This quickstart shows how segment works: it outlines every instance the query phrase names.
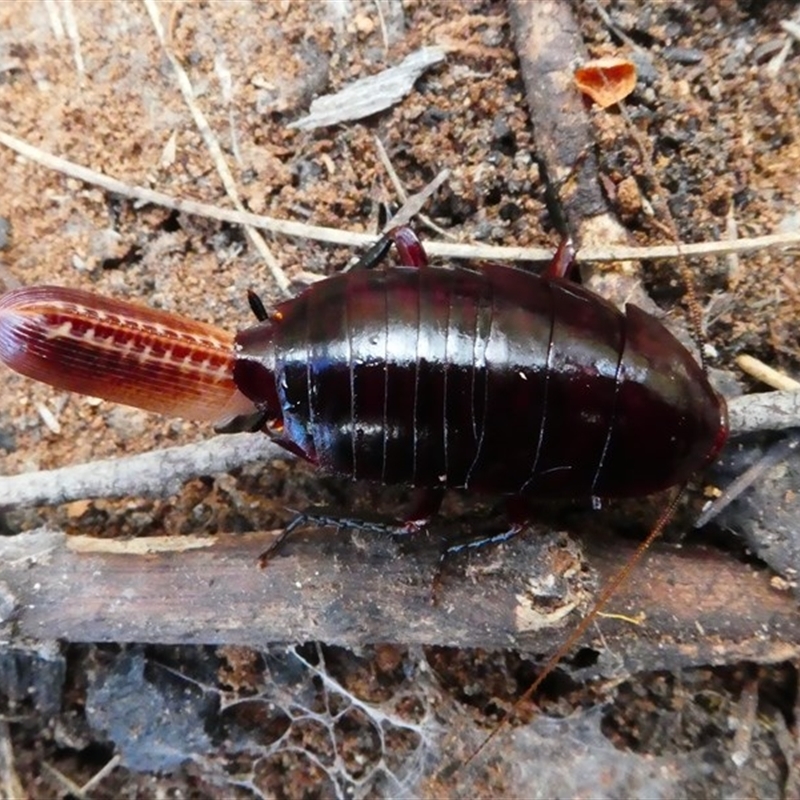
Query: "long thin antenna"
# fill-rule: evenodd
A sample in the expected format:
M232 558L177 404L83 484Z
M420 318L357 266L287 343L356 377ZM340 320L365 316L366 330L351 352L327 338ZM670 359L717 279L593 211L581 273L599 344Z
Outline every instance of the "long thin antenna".
M537 678L515 703L511 711L485 738L466 760L464 766L473 761L530 699L546 679L583 636L610 599L627 579L672 518L688 484L684 483L663 510L647 537L637 548L634 554L614 575L603 588L587 614L546 662ZM676 244L678 268L685 285L685 298L688 308L691 329L699 351L699 360L703 371L707 373L707 366L703 346L702 312L697 298L693 275L686 260L676 222L669 209L668 204L661 199L660 205L666 224L654 222ZM663 194L646 141L634 124L624 104L620 101L618 105L630 132L639 148L646 172L659 188L659 195Z
M591 609L579 624L546 662L537 678L515 703L509 715L489 734L464 762L464 767L474 760L517 713L521 706L527 702L563 659L577 643L592 624L609 600L626 580L656 539L660 536L673 516L678 504L688 485L684 484L679 489L662 512L647 537L637 548L634 554L614 575L607 583L595 601Z
M684 296L687 307L691 331L698 348L699 363L705 373L709 372L703 345L705 339L702 322L702 311L697 296L694 276L687 262L677 225L668 204L664 199L663 189L656 176L656 170L647 143L630 116L625 104L621 100L618 105L629 132L639 148L646 172L658 189L658 209L666 222L662 223L655 219L651 220L651 224L669 236L677 247L677 265L685 290Z

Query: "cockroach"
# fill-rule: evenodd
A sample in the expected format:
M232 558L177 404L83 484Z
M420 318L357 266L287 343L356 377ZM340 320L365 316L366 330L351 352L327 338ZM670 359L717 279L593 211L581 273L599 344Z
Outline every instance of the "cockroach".
M48 286L15 289L0 298L0 359L13 370L57 387L172 415L218 422L224 430L262 430L281 446L327 472L387 484L405 484L422 490L425 501L415 510L417 521L435 511L443 489L452 488L503 495L513 499L559 496L596 499L647 495L681 483L715 458L728 435L726 404L687 349L653 316L630 304L622 311L566 276L572 261L571 247L565 241L543 275L495 263L454 267L429 265L423 246L411 228L402 225L380 238L354 268L322 280L269 311L251 296L258 323L233 336L213 326L77 290ZM548 671L590 623L591 613L546 667ZM382 265L392 244L399 255L399 266ZM653 539L668 520L675 500L650 534ZM625 576L624 572L601 594L600 606Z
M405 484L427 490L454 488L511 496L604 498L647 495L682 482L716 457L728 433L726 406L690 353L656 318L629 304L624 312L563 276L571 259L563 246L544 276L491 262L478 268L429 266L422 245L408 226L387 234L356 268L322 280L268 312L255 306L261 321L233 336L208 324L75 290L46 285L12 290L0 298L0 359L13 370L56 387L185 418L222 421L224 429L262 429L280 445L327 472L388 484ZM393 241L402 265L373 270Z

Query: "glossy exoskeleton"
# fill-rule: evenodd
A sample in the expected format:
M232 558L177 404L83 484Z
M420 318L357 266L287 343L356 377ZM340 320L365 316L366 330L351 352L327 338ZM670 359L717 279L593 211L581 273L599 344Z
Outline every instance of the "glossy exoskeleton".
M508 495L598 497L645 495L681 482L716 456L728 433L725 405L691 355L655 317L629 304L623 313L592 292L564 278L564 250L544 276L494 263L465 267L428 266L423 247L408 227L392 230L360 265L374 267L393 241L402 265L345 271L314 284L262 316L261 322L233 336L219 329L167 313L60 287L32 287L12 291L0 298L0 360L18 372L65 389L188 418L225 420L232 429L253 421L281 445L327 471L359 479L434 489L453 487Z

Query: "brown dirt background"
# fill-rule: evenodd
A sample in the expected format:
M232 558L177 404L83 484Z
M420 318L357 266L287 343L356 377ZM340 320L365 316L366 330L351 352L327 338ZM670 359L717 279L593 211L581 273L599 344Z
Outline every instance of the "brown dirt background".
M545 208L543 184L530 158L531 136L504 4L474 1L381 3L388 18L403 18L386 50L374 3L181 3L160 5L170 47L188 72L199 103L221 141L245 205L256 213L367 232L375 230L377 203L395 199L372 142L380 136L405 187L417 191L443 167L453 170L450 181L426 211L463 241L553 246L558 238ZM654 141L655 165L684 242L722 239L732 218L741 238L800 226L800 42L795 44L777 77L766 69L785 37L778 23L794 13L794 3L721 0L716 3L604 2L600 4L652 58L653 73L643 74L630 106L641 132ZM73 4L77 40L56 29L66 4L0 2L0 115L3 130L74 162L179 197L226 205L223 190L142 5L94 2ZM2 150L0 212L10 231L1 256L6 275L24 284L56 283L134 299L233 329L251 323L244 292L254 286L268 302L277 294L267 272L238 229L149 206L140 208ZM680 753L680 763L705 763L673 785L685 796L784 795L793 779L795 674L794 666L735 665L723 670L651 675L621 687L553 688L559 710L611 702L604 730L616 746L647 754ZM208 436L207 428L56 392L4 371L0 423L0 471L11 474L169 446ZM742 351L800 378L799 290L797 259L766 253L694 263L709 341L718 349L714 366L730 369ZM62 706L48 715L28 705L8 707L17 772L30 796L68 796L71 792L41 764L51 764L80 785L113 753L113 745L83 723L82 670L93 670L105 655L76 646L65 648L70 678ZM229 498L249 489L198 479L167 501L88 502L8 513L2 522L9 533L46 522L76 532L113 536L236 530L240 522ZM312 98L400 60L409 52L428 43L451 47L447 63L425 74L405 101L369 120L310 132L289 131L285 125L305 112ZM331 784L289 761L259 766L253 789L224 784L217 769L196 760L191 768L166 777L118 769L89 796L218 796L220 792L283 797L335 797ZM442 677L444 717L477 717L493 696L511 700L528 675L514 655L444 652L425 655ZM597 142L607 188L635 186L645 198L652 188L619 116L595 114ZM276 492L245 524L270 529L285 519L283 510L329 490L303 467L281 466ZM349 250L272 236L272 250L298 288L304 271L326 274L347 262ZM372 680L384 686L408 652L332 655L355 694ZM736 718L751 686L760 685L762 705L750 761L738 771L731 761ZM670 315L681 316L682 289L670 263L647 264L646 282L654 298ZM574 4L587 46L593 54L624 50L589 2ZM634 205L618 205L628 230L639 244L663 243L663 236ZM486 793L509 793L504 764L495 758ZM45 404L59 421L57 434L43 424L36 405ZM470 779L457 777L446 794L468 791ZM625 785L636 794L657 790L647 781ZM645 724L666 706L673 722ZM165 164L165 147L175 135L176 156ZM375 784L355 793L392 794ZM228 657L228 663L251 665L251 656ZM418 783L411 793L437 791Z

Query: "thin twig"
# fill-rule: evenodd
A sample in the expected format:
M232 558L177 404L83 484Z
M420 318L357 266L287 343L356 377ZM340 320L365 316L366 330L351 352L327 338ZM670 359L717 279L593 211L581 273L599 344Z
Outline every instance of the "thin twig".
M734 736L731 757L737 767L742 767L752 756L753 735L757 720L759 693L758 679L754 679L747 682L743 688L735 710L736 732Z
M785 31L798 42L800 42L800 23L791 19L782 21L780 23L781 28Z
M55 0L44 0L44 5L53 34L57 40L61 40L65 37L65 33L58 5L56 4Z
M272 218L183 199L128 184L46 152L0 130L0 143L36 163L115 194L192 215L240 225L246 225L288 236L353 247L369 246L375 242L375 235L337 229ZM552 259L552 250L544 248L507 247L441 242L426 242L425 247L429 255L446 258L475 260L520 261L547 263ZM682 244L680 249L687 256L717 256L732 253L744 253L800 245L800 230L727 241ZM674 244L649 247L612 246L583 248L578 255L580 260L598 263L641 259L658 260L677 258L679 250Z
M187 74L168 46L160 19L159 13L154 0L143 0L144 4L163 49L176 75L179 88L212 159L228 196L239 211L244 211L234 179L230 171L217 138L201 109L194 100L194 90ZM267 265L278 287L288 296L290 283L279 263L272 254L263 238L257 230L250 226L246 226L245 231L248 237Z
M446 181L449 177L450 171L445 169L439 172L432 181L415 194L410 196L403 192L403 204L397 212L387 223L384 230L401 225L408 225L413 219L421 216L421 210L428 200Z
M707 505L694 524L694 528L701 528L717 516L748 488L761 478L764 474L774 466L786 460L800 445L800 433L795 432L784 439L772 445L760 459L732 482L717 499Z
M800 383L766 364L753 356L743 354L736 357L736 364L747 374L776 390L783 391L795 391L800 390Z
M374 4L377 12L383 45L384 55L388 53L390 45L388 32L380 0L374 0Z
M80 78L83 78L85 73L85 66L81 49L81 42L76 18L75 17L72 0L62 0L61 7L65 25L65 29L73 48L73 55L77 72Z
M55 469L23 473L13 476L0 476L0 509L9 507L44 504L52 505L90 497L119 497L132 495L165 496L178 491L184 482L199 475L209 475L226 472L237 466L288 455L266 436L245 433L213 437L205 442Z
M112 772L117 768L121 762L121 754L115 754L98 772L81 787L81 791L85 794L89 793L105 779Z
M603 24L619 38L623 42L634 51L641 52L644 50L616 24L609 13L603 8L597 0L589 0L589 6L598 16Z
M384 167L399 199L403 204L407 201L408 195L393 166L384 145L380 138L376 136L374 140L379 159ZM421 222L445 238L455 240L453 235L434 222L431 218L419 212L418 217Z
M48 762L45 761L41 763L42 769L47 773L70 795L74 796L79 800L89 800L83 792L80 786L79 786L67 776Z
M5 800L25 800L28 796L24 789L16 769L13 745L7 720L3 719L0 723L0 796Z
M800 41L800 25L797 20L800 19L800 15L796 13L793 19L784 20L779 23L782 29L789 34L786 38L778 53L771 59L766 68L766 73L770 78L775 79L780 74L791 51L795 41Z

